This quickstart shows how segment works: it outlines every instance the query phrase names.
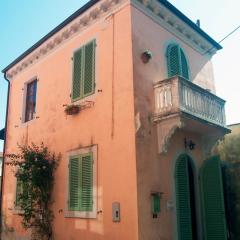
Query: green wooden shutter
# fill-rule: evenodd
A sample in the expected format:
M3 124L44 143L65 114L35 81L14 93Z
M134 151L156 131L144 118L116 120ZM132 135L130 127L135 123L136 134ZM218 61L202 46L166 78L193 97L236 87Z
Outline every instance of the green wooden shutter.
M77 157L70 159L69 168L69 210L74 211L79 210L80 202L80 175L81 163L81 159Z
M81 203L80 210L83 211L92 211L93 207L93 164L92 153L88 153L90 154L82 155L82 162L81 181Z
M92 41L85 45L84 58L84 75L83 92L83 96L86 96L91 94L94 92L95 76L95 49L96 43L95 45L95 40Z
M188 172L188 157L185 155L181 155L177 161L176 163L175 172L175 177L176 199L177 220L178 230L178 240L193 240L192 229L191 209L190 198L189 173Z
M174 45L172 44L168 47L167 52L167 59L168 73L168 77L171 77L176 75L180 75L180 65L179 50L179 46L174 44Z
M83 47L74 53L73 62L74 60L73 74L72 91L72 100L74 101L78 100L81 96L81 89L83 74Z
M219 157L215 156L205 161L200 171L200 183L202 206L203 221L204 231L204 240L227 240L227 233L225 213L224 200L223 192L222 177Z
M186 57L182 49L176 44L172 44L168 46L167 53L167 61L168 73L168 77L171 77L177 75L181 76L189 80L189 69Z
M185 55L182 49L180 49L181 65L181 76L184 77L184 78L189 80L189 76L188 65Z
M19 207L20 201L20 194L22 194L22 189L23 191L22 186L23 188L22 183L17 177L16 186L16 194L15 203L15 207Z

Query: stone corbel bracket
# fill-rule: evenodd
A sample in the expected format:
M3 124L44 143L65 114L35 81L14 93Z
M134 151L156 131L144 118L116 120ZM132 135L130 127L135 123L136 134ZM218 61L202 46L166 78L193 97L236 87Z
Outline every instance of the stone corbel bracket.
M157 127L158 145L158 150L159 154L162 154L167 152L170 144L170 141L177 130L182 128L185 126L184 124L179 117L174 117L176 118L171 118L164 121L164 120L157 123Z

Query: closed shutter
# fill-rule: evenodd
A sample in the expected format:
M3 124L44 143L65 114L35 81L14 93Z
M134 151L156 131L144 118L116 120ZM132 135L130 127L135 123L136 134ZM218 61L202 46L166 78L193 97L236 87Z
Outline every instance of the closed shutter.
M72 91L72 100L74 101L78 100L81 96L81 89L83 74L83 48L81 48L76 52L74 53L73 62L74 60L73 74Z
M22 189L23 191L22 187L22 183L17 177L16 188L16 194L15 203L15 207L19 207L20 203L20 194L22 194Z
M184 54L182 49L180 49L181 65L181 69L182 75L181 73L182 77L184 77L185 79L189 79L189 74L187 61L185 55L186 54Z
M222 177L220 165L220 161L219 157L215 156L205 161L200 171L200 185L201 189L202 211L203 216L204 236L204 240L227 240L227 234L225 214L224 201L222 179Z
M95 81L95 51L96 43L95 39L84 46L74 53L73 59L74 63L73 68L73 73L72 94L72 101L75 101L82 98L94 93Z
M83 211L92 211L93 207L93 161L92 156L91 154L87 154L89 155L82 156L82 169L81 188L81 205L80 210Z
M168 73L168 77L171 77L176 75L180 75L180 66L179 49L178 45L170 45L168 48L167 53L167 57Z
M86 154L77 156L70 159L69 170L69 210L72 211L85 211L83 212L92 211L93 209L93 160L92 153L88 153Z
M167 51L167 63L168 73L168 77L171 77L177 75L181 76L189 80L189 69L186 57L182 49L176 44L172 44L168 46Z
M84 71L84 91L83 95L86 96L92 94L94 90L95 78L95 40L86 45L85 48L85 52Z
M81 159L77 158L74 158L70 159L69 170L69 210L74 211L79 210L80 202L80 173L81 165L80 167L81 161Z
M181 240L191 240L193 239L192 234L192 223L191 214L190 193L189 179L188 166L188 157L185 155L181 155L177 161L175 171L175 177L176 199L177 220L178 228L178 239Z

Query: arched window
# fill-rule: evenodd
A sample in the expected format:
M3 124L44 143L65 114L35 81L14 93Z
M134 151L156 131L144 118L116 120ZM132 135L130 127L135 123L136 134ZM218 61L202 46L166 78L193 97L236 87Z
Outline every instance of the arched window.
M168 73L168 77L171 77L177 75L184 77L184 78L189 80L189 70L187 60L185 55L183 51L178 44L170 44L167 49L167 61Z

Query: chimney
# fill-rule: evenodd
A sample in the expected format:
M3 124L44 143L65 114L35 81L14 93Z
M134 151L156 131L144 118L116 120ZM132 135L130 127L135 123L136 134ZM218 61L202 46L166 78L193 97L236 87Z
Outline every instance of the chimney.
M201 20L197 19L196 25L200 28L200 21Z

